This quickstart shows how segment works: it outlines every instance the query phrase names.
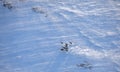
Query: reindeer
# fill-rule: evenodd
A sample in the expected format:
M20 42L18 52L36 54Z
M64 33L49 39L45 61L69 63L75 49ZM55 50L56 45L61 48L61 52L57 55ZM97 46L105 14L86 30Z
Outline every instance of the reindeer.
M71 42L70 41L68 45L68 43L64 43L62 42L60 43L65 45L63 47L62 45L61 51L66 51L67 53L70 45L71 44L73 43Z

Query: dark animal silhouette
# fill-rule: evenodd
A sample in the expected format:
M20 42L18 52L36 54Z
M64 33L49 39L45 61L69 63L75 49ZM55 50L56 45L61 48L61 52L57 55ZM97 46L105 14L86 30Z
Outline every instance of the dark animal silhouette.
M3 2L3 6L9 9L12 9L13 7L11 3L7 2Z
M70 44L67 43L60 42L62 43L60 44L64 44L64 47L63 45L61 51L68 51L70 45L71 44L72 44L72 42L69 42Z
M62 47L66 50L64 51L68 51L68 44L66 42L64 47Z

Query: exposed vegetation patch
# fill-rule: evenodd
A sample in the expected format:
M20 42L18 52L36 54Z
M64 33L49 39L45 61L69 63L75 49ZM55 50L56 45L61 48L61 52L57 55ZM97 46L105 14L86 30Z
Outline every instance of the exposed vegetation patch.
M76 64L76 66L81 68L90 69L90 71L93 67L91 63L90 65L90 63L85 61L85 62L78 64Z
M36 13L44 14L46 18L48 16L45 10L41 7L34 7L33 6L32 11Z

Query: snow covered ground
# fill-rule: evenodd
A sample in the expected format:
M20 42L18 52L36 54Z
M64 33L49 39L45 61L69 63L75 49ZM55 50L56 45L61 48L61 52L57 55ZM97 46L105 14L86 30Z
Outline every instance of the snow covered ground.
M120 72L120 0L0 0L0 72ZM62 48L61 42L66 43L72 42L72 46L69 46L68 52L59 50Z

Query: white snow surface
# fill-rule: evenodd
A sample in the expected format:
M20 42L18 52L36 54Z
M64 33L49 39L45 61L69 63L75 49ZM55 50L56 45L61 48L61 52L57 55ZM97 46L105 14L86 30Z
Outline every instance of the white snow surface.
M0 72L120 72L120 0L0 0ZM69 46L68 51L68 52L63 51L63 52L60 50L64 45L61 44L61 42L66 43L72 42L72 45ZM75 65L84 63L85 62L89 63L92 67L92 69L90 69L82 67L78 67ZM6 7L3 5L5 2L10 3L12 7L10 10L6 5Z

